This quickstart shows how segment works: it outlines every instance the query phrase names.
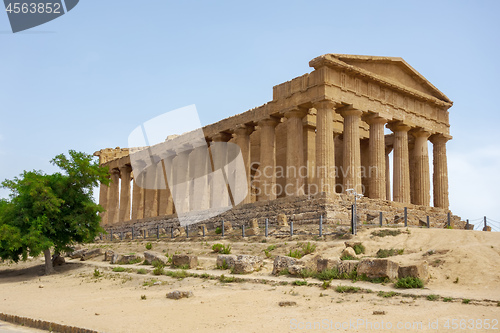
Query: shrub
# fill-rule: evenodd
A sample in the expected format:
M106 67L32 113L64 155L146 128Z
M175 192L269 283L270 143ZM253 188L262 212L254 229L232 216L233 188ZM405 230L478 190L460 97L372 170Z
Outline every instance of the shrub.
M393 291L388 292L380 291L377 294L377 296L381 297L386 298L392 297L397 295L397 293Z
M395 283L395 287L398 288L402 289L417 288L423 288L424 284L422 280L417 277L404 277L406 278L401 278Z
M231 247L228 243L227 247L225 246L224 246L220 249L219 253L224 254L230 254L231 252Z
M294 285L301 286L307 285L307 281L303 280L297 280L291 283Z
M335 291L339 293L355 293L359 291L361 289L358 287L348 286L344 286L340 285L336 287Z
M153 274L156 275L161 275L165 273L165 271L163 267L157 267L153 270Z
M324 281L322 285L323 290L324 289L328 289L330 286L331 281Z
M152 243L150 242L148 242L145 247L146 247L147 250L151 250L152 248Z
M219 281L223 283L240 282L244 281L243 280L243 279L236 278L231 276L232 277L227 277L223 274L219 277Z
M95 267L93 275L95 279L96 278L102 277L102 273L96 268Z
M355 244L353 247L354 250L357 256L358 255L364 253L366 249L365 249L364 245L360 244Z
M145 295L141 295L141 300L146 300L147 298L147 296Z
M402 255L404 253L404 249L394 249L390 248L392 249L379 249L376 254L377 258L386 258L392 256L398 255Z
M438 295L430 294L432 295L427 295L427 300L432 301L434 301L438 299L439 297Z
M284 275L288 275L290 274L288 268L284 268L286 269L281 270L279 273L280 276Z
M470 303L470 299L463 299L462 302L464 304L469 304Z
M122 267L115 267L111 270L114 272L122 272L126 271L126 268Z
M381 230L378 230L371 233L372 236L380 237L391 236L396 236L401 234L401 230L397 229L389 230L391 229L385 229Z
M222 234L222 230L221 227L217 227L215 230L215 233L218 234Z
M217 253L222 249L224 245L219 243L215 243L217 244L213 244L212 247L212 251Z
M222 264L221 266L217 266L218 269L227 270L229 268L227 264L225 259L224 259Z
M302 249L303 255L307 255L313 253L315 251L316 247L316 245L309 242L306 244L302 245Z
M303 253L299 250L297 249L293 251L291 249L288 255L290 257L296 258L299 259L303 256Z
M355 258L349 255L345 255L340 258L342 260L357 260L357 258Z
M316 275L316 272L312 270L305 268L306 269L302 269L299 274L300 277L305 278L312 277Z
M161 268L165 267L165 264L161 261L157 259L156 259L152 261L151 265L156 268Z
M443 297L443 302L451 302L452 300L453 299L449 297L445 297L444 299Z
M320 280L325 280L339 279L339 273L336 267L331 269L326 269L321 272L316 273L316 278Z
M168 271L163 273L168 276L175 278L182 279L183 279L190 276L190 274L184 270L179 270L181 271Z
M147 274L147 270L143 268L137 270L137 274Z

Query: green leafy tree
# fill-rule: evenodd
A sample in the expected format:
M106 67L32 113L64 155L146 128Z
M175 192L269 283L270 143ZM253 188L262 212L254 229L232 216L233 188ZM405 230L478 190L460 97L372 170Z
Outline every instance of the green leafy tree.
M53 247L55 255L67 250L72 244L91 242L101 231L99 213L103 211L103 207L93 202L93 190L101 182L106 185L110 184L108 168L99 166L92 156L87 154L70 150L68 158L62 153L50 161L64 171L63 173L45 174L40 171L26 171L18 178L3 181L1 187L11 189L10 200L0 200L0 258L14 261L25 260L30 256L36 257L44 252L46 274L52 273L53 269L50 251Z

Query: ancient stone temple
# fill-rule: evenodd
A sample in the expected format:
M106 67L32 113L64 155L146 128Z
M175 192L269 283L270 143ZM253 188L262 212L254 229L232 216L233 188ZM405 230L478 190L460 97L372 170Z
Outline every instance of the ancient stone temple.
M158 189L142 188L130 161L130 149L104 149L95 153L100 159L100 163L110 167L111 187L101 186L100 203L106 210L102 217L103 224L108 227L153 222L175 223L176 214L188 210L207 211L222 201L233 207L229 219L236 223L244 223L250 218L272 217L284 213L304 222L317 218L318 212L324 215L326 223L348 218L348 208L351 202L347 190L365 195L360 202L369 211L385 211L397 216L405 206L415 217L415 223L425 214L445 216L448 212L448 180L446 142L451 139L448 108L453 104L446 96L401 58L334 54L326 54L310 61L311 72L273 87L273 100L263 105L202 128L207 145L224 142L237 144L242 155L246 188L242 200L236 202L235 195L202 177L217 168L212 149L203 152L187 142L181 143L184 148L163 163L163 172L177 181L197 179L196 190L185 188L182 193L184 200L176 201L170 184ZM431 178L429 161L428 140L432 143L433 174Z

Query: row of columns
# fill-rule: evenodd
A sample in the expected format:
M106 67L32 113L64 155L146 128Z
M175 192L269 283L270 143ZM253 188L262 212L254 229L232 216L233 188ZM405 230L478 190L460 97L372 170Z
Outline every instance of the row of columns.
M316 127L302 121L308 113L307 109L293 108L283 113L286 120L286 194L291 195L304 195L304 184L315 184L317 192L336 193L335 148L334 118L336 111L343 117L343 141L342 166L343 189L352 188L362 194L360 131L360 121L365 121L369 126L368 149L368 158L364 157L363 167L368 160L368 192L364 194L373 199L390 200L391 184L389 176L389 154L392 148L385 144L384 125L394 132L393 151L393 201L429 206L430 198L430 184L429 161L427 143L429 139L433 144L433 194L435 207L448 208L448 182L446 148L447 137L418 128L413 128L401 122L391 122L375 114L368 114L351 107L338 107L334 102L325 100L314 104L316 111ZM210 140L215 143L228 143L232 137L241 150L246 175L221 173L230 158L211 144L209 150L205 144L194 147L185 146L182 150L157 164L155 172L145 174L156 179L144 179L144 174L138 174L131 190L132 168L128 164L110 171L111 187L100 186L100 204L107 210L102 215L104 222L109 224L135 219L229 206L237 202L252 203L251 152L250 134L254 131L254 124L236 126L231 133L223 132L213 136ZM280 118L270 116L257 122L260 129L259 184L261 189L258 200L276 200L276 191L272 191L276 184L276 126L281 122ZM166 189L145 189L139 184L159 182L169 178L176 188L173 192L165 181ZM235 193L240 193L240 184L247 184L246 197L236 199L229 194L228 183L237 187ZM314 171L308 170L306 178L298 170L308 166L313 159ZM409 133L415 138L411 156L408 143ZM208 176L211 170L220 171L211 178L224 177L215 181ZM241 182L235 177L245 177L246 182ZM188 180L193 180L188 187L183 187ZM410 177L410 160L412 169L412 177ZM314 143L315 150L308 149Z

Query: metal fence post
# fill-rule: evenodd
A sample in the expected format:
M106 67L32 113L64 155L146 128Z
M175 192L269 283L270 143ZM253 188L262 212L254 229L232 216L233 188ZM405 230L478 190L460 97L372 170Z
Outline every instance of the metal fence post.
M427 228L430 228L430 220L428 215L427 218Z
M174 238L174 229L172 225L171 230L171 238Z
M225 230L224 229L224 220L222 220L222 237L224 237Z
M451 214L452 213L448 212L447 217L447 227L450 227L451 225Z
M265 223L265 237L268 237L268 218L266 218Z
M156 236L158 240L159 238L159 233L160 235L159 231L160 227L159 229L159 225L157 225Z
M484 227L486 231L487 225L487 218L488 217L484 216Z
M245 227L246 226L242 225L242 236L244 239L245 235Z
M468 230L469 228L469 219L466 220L466 225L465 229Z
M354 205L351 205L351 234L355 235L355 212Z
M322 237L323 233L323 217L324 216L320 215L319 226L319 236Z
M294 231L293 228L293 222L290 222L290 236L293 236Z
M113 241L113 230L110 230L110 241Z
M205 237L205 226L203 225L202 227L203 237Z
M379 224L381 228L383 225L383 213L381 212L379 212Z
M407 207L404 207L404 224L406 228L407 226Z
M123 230L120 235L120 240L123 241L124 237L124 235Z
M188 226L185 227L186 233L186 238L189 238L189 230Z
M132 227L132 240L134 240L134 227Z

